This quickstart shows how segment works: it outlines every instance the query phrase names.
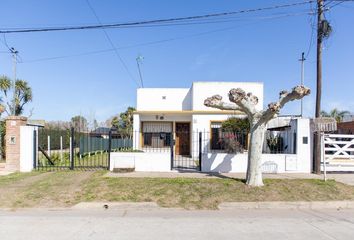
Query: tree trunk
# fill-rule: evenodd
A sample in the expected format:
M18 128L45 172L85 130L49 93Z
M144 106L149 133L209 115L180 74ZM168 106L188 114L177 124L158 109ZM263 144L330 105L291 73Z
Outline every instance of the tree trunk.
M250 139L249 149L248 154L248 163L246 179L246 184L252 186L263 186L262 173L261 167L262 165L261 159L262 155L262 150L264 138L265 130L265 126L263 125L258 126L253 123L251 126Z

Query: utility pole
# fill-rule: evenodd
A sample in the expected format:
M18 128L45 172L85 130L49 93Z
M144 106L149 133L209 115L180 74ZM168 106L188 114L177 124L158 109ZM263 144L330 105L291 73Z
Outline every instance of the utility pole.
M322 47L323 35L324 7L323 0L317 0L317 70L316 93L316 103L315 118L319 118L321 114L321 105L322 83ZM320 134L315 133L315 141L314 168L314 172L318 174L322 173L321 172L321 138Z
M144 87L143 80L140 67L140 64L144 58L143 56L139 55L136 59L138 69L141 85L143 89Z
M302 56L301 59L298 60L301 61L301 86L305 85L304 84L304 61L306 60L304 56L305 54L306 53L302 52ZM303 99L301 99L301 117L303 117Z
M13 76L14 74L13 83L13 99L17 99L15 97L15 87L17 76L17 57L18 51L12 47L8 50L10 50L13 58ZM17 101L13 101L12 105L12 109L9 110L13 112L10 114L15 114L16 102Z
M13 68L14 80L15 82L17 77L16 74L17 69L16 71L17 63L17 57L18 51L16 50L13 47L11 48L10 49L13 59Z

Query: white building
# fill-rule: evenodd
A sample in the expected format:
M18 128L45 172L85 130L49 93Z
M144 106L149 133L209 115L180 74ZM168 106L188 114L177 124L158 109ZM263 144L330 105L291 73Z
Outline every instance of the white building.
M134 134L134 147L138 149L142 149L168 147L172 136L175 141L175 153L178 155L192 155L196 149L196 138L198 132L212 132L212 128L217 128L221 126L222 121L226 120L231 116L242 116L242 113L234 111L224 111L204 106L204 100L212 95L219 94L228 102L228 93L231 88L242 88L247 92L251 92L258 97L259 101L257 107L260 111L263 106L263 83L249 82L194 82L190 88L141 88L137 90L137 104L136 111L134 115L134 132L139 134Z
M231 88L240 88L257 96L259 100L256 108L261 111L263 107L263 83L241 82L194 82L190 88L142 88L137 90L137 104L134 116L134 126L133 145L134 149L143 150L138 152L116 152L111 154L111 170L122 168L132 168L136 171L168 171L188 168L206 172L245 172L247 167L248 133L223 132L221 128L223 122L231 117L244 117L242 112L220 110L204 106L204 100L216 94L221 95L225 101L229 101L227 95ZM277 118L268 124L268 132L266 133L262 157L262 168L264 172L280 173L285 172L310 172L312 163L311 158L311 147L309 119L295 118Z

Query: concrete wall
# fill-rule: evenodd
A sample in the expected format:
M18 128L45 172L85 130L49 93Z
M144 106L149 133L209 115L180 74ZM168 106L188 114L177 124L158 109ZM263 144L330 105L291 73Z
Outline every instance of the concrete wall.
M29 172L33 170L33 164L36 159L36 157L34 147L34 130L38 130L38 128L33 126L21 126L20 129L20 171L23 172Z
M139 88L137 91L137 111L148 111L159 110L174 111L191 110L191 90L188 88Z
M263 108L263 83L255 82L194 82L192 88L192 110L204 110L208 111L213 110L217 111L217 109L212 109L204 106L204 100L208 97L218 94L223 97L224 101L228 101L228 95L229 91L233 88L242 88L246 93L250 92L257 96L259 101L255 109L262 110Z
M111 153L111 159L110 168L111 172L114 168L135 168L135 171L158 172L167 172L171 170L170 152L166 151L167 152L160 152L156 153L152 152L124 152L126 153L121 152L119 153L115 152Z
M212 109L204 106L204 100L208 97L218 94L223 96L224 100L228 102L228 93L231 88L243 88L247 93L250 92L257 96L259 100L259 104L255 107L259 110L263 109L263 83L249 82L194 82L191 88L139 88L137 91L137 105L136 107L137 111L152 111L156 110L173 111L184 111L188 110L201 111L220 111L222 110Z
M248 154L238 154L216 153L210 153L206 154L203 154L202 165L202 172L217 172L222 173L235 172L242 173L246 172L247 168L247 160ZM296 154L262 154L262 168L263 172L273 173L296 172L305 172L303 164L307 163L298 160Z
M310 126L310 119L302 118L300 118L296 120L297 133L297 157L302 164L301 163L301 168L303 172L310 172L312 171L313 163L313 137Z
M309 119L295 119L291 124L293 128L296 128L297 138L297 149L296 154L262 154L263 171L268 172L284 173L285 172L293 172L310 173L312 169L312 149ZM202 165L202 172L245 172L247 168L247 154L208 153L209 154L203 154ZM209 148L209 141L205 141L202 146L205 150ZM207 150L203 151L207 152Z

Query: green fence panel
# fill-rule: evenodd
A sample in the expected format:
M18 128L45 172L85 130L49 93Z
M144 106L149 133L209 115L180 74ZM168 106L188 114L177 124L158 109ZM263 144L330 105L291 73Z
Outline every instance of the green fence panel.
M109 139L94 137L85 137L81 136L79 145L80 151L80 155L82 155L99 151L108 151L109 145ZM114 150L119 150L125 148L132 148L133 146L133 140L131 139L112 139L111 144L111 149Z

